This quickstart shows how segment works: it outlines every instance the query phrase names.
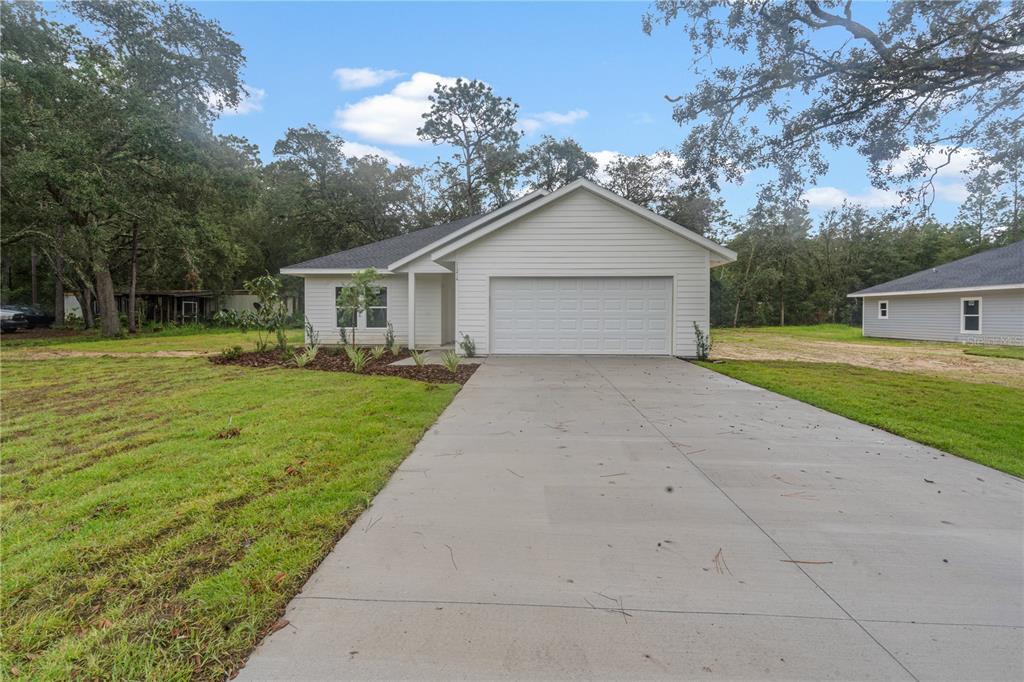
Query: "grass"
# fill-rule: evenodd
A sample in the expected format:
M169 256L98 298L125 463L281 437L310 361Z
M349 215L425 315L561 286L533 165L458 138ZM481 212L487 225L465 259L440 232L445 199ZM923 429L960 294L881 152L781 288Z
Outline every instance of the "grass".
M925 375L886 371L849 365L779 361L726 361L718 363L698 363L707 368L890 432L1020 477L1024 477L1024 391L998 385L969 383Z
M240 345L246 350L253 350L258 337L256 331L243 332L238 330L185 328L187 329L166 329L160 332L145 332L120 339L104 339L92 334L64 338L16 340L12 335L4 337L3 348L6 353L24 348L45 351L108 352L133 352L144 353L160 351L172 351L219 352L225 348ZM289 344L300 344L303 339L303 332L300 328L287 330ZM275 343L272 336L270 342Z
M1024 347L1018 346L973 346L964 350L964 353L969 355L1024 360Z
M888 339L863 336L861 328L843 324L831 324L823 324L796 326L738 327L716 327L712 329L712 337L714 341L733 342L747 342L761 340L770 340L774 337L784 337L800 339L857 343L897 345L911 345L919 342L906 340Z
M454 385L435 386L403 379L296 370L256 370L212 364L201 358L72 358L29 360L5 353L3 372L2 510L0 623L3 633L0 677L138 679L223 679L240 663L322 558L366 506L458 390Z

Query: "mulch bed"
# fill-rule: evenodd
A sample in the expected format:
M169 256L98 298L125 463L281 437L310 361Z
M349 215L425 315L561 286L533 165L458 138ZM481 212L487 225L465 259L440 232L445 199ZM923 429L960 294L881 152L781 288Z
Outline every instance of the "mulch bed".
M378 361L370 357L360 374L399 377L433 383L452 383L465 384L477 369L477 364L460 364L457 370L454 374L442 365L406 366L393 366L389 363L411 356L407 349L403 349L397 356L387 353ZM222 365L234 365L257 368L273 367L298 369L289 356L286 360L280 351L246 352L235 358L228 358L218 355L209 357L212 363ZM350 361L344 351L336 354L334 350L321 348L315 359L303 368L323 371L354 372Z

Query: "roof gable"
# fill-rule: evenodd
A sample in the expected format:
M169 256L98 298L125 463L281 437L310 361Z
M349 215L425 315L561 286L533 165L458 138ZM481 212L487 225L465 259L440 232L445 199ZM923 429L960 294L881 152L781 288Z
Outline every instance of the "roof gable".
M992 249L864 289L849 295L853 297L882 294L957 290L1024 286L1024 240L1006 246Z
M638 216L708 250L712 257L712 266L734 261L737 256L734 252L698 234L666 219L611 192L588 180L580 179L552 193L541 190L530 193L492 212L418 230L402 235L313 259L282 268L280 273L297 275L349 273L370 267L386 272L394 271L427 254L435 261L459 248L575 191L588 191Z
M631 202L589 180L579 179L533 202L519 210L492 221L480 228L472 231L460 238L452 241L431 253L433 260L442 260L458 250L524 217L530 213L541 209L577 191L587 191L654 224L696 244L711 252L713 264L718 265L734 261L737 253L712 241L645 208Z

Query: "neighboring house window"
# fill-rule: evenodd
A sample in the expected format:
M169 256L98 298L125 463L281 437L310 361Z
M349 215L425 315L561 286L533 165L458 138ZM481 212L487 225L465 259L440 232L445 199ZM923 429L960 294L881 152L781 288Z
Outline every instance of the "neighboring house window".
M888 301L878 301L878 319L888 319Z
M962 309L961 322L961 333L974 332L981 332L982 328L981 322L982 308L982 299L978 298L965 298L961 300Z
M372 290L367 311L366 327L371 328L385 328L387 325L387 287L377 287Z
M355 326L355 311L351 308L345 308L336 305L336 318L338 327L351 328ZM336 302L343 288L344 287L337 287L335 290L335 300Z

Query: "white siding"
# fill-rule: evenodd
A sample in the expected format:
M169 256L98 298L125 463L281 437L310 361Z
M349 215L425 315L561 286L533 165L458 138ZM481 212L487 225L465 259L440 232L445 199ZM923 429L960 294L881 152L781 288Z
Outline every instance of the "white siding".
M707 330L709 311L709 254L706 249L584 190L578 190L459 250L450 257L456 264L456 330L471 335L480 354L488 354L490 345L490 277L649 277L664 276L674 278L674 309L673 354L690 357L695 355L693 321Z
M335 289L348 283L349 277L340 275L305 277L305 314L319 335L320 343L331 345L340 343L340 334L336 321ZM441 346L441 301L442 275L432 274L416 274L416 339L418 347ZM397 341L401 344L407 343L408 325L408 280L406 274L393 275L382 275L375 283L388 288L388 319L392 324ZM356 341L361 345L383 344L386 329L356 328ZM351 330L347 329L346 333L351 337Z
M917 295L863 297L863 330L865 336L921 340L989 343L1011 345L1024 345L1024 290L1015 290ZM982 302L981 333L971 332L961 333L961 298L980 298ZM888 319L878 319L878 303L882 300L888 301Z

